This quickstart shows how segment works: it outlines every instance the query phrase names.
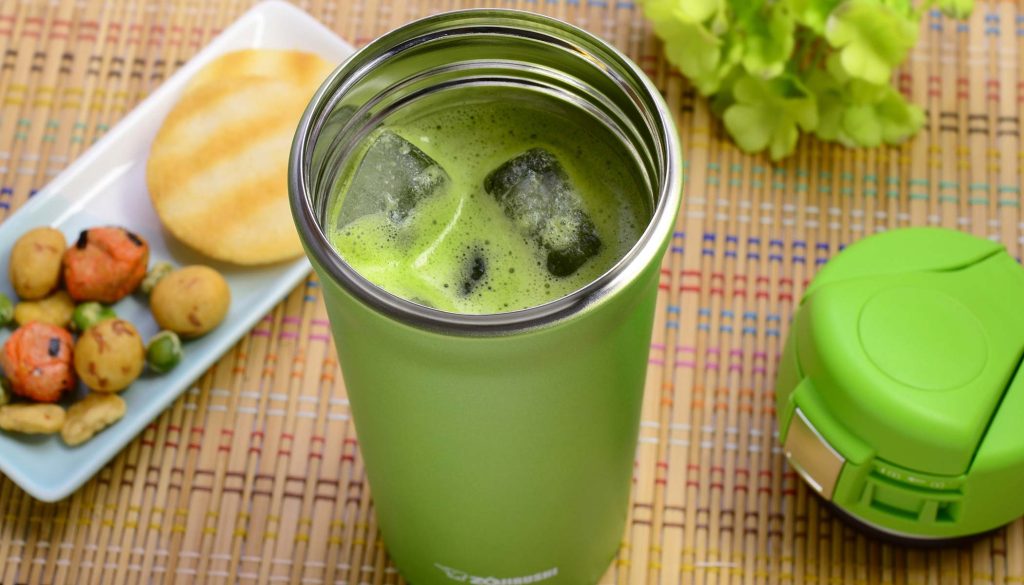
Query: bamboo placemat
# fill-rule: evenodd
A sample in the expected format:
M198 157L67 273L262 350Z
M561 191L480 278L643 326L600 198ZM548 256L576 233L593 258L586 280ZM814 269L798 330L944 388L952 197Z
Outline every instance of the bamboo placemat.
M875 231L910 225L943 225L999 240L1019 258L1022 250L1020 113L1024 92L1020 54L1024 40L1024 2L978 3L968 24L927 14L919 42L897 83L929 111L926 129L903 147L855 151L805 140L795 156L780 165L743 154L731 144L694 91L660 56L660 49L634 0L514 0L498 5L549 13L603 36L628 53L658 83L675 114L686 153L687 193L671 250L664 262L629 518L620 553L601 583L1024 583L1024 520L964 547L929 551L909 550L872 541L847 527L820 505L785 463L775 437L772 379L793 306L815 271L846 244ZM317 281L311 279L294 291L121 454L72 497L55 505L37 502L0 476L0 583L400 583L378 537L373 508ZM0 217L17 208L251 4L251 0L151 2L124 0L2 0L0 9ZM356 45L428 13L479 5L461 0L308 0L297 4Z

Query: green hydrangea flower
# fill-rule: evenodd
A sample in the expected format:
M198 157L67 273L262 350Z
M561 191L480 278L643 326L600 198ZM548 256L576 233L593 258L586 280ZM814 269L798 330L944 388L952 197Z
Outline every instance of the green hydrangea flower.
M747 75L736 82L733 89L735 103L726 109L723 117L726 127L741 148L749 152L763 151L767 148L772 159L777 160L793 151L799 136L798 127L805 131L812 131L817 125L817 109L814 96L795 79L784 76L766 80Z
M793 34L796 24L782 5L777 5L761 17L751 19L746 30L742 62L744 69L754 76L770 79L783 73L794 47L794 38Z
M841 0L785 0L785 5L789 12L799 24L810 29L810 30L819 35L823 34L829 16Z
M916 40L918 26L915 22L885 5L873 0L848 0L836 8L828 19L825 30L825 37L830 45L839 50L841 64L848 75L876 84L887 83L894 68L904 60Z
M723 118L727 130L740 147L749 152L767 151L774 160L792 153L801 132L814 132L819 138L852 146L873 146L899 143L914 135L924 123L923 111L889 85L893 72L906 59L917 38L923 14L934 6L959 19L969 15L973 0L921 0L915 4L912 0L645 0L644 9L664 43L667 58L687 76L701 94L709 97L712 113Z

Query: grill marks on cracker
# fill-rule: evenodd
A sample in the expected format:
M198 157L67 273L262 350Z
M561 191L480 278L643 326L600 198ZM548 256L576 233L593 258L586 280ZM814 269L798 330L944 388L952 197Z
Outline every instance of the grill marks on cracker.
M291 143L299 118L318 85L334 67L313 54L294 51L254 49L228 53L209 63L193 77L180 100L165 121L154 142L146 174L150 194L163 225L182 242L215 259L242 264L258 264L294 258L303 253L291 219L287 196L287 164Z
M263 76L278 79L294 85L315 88L333 68L328 64L317 58L312 58L310 54L301 51L265 49L246 49L223 55L200 70L189 83L185 90L187 94L215 80L226 78L259 77Z
M228 87L206 88L192 96L198 107L167 119L167 133L180 135L182 144L195 144L193 149L174 149L162 155L160 163L165 172L154 173L154 181L181 182L177 188L168 189L160 213L171 221L170 230L186 242L191 240L187 233L205 232L204 238L216 245L246 230L249 219L262 214L267 206L280 207L274 214L288 215L286 192L287 158L276 153L288 153L295 125L306 100L293 91L274 91L283 95L278 107L261 116L258 124L253 124L251 115L237 109L237 102L247 100L247 95L264 92L279 82L251 79L243 91ZM211 115L229 119L214 132L207 132L203 120ZM207 95L216 96L212 102L200 103ZM256 164L245 164L246 160L261 161ZM227 112L215 112L214 108L224 108ZM224 180L235 173L233 181ZM246 245L258 246L258 241Z

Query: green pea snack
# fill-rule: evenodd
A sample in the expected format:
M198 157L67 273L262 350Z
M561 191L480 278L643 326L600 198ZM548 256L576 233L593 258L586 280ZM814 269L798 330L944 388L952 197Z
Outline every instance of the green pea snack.
M141 291L146 295L150 294L158 282L165 276L171 273L175 269L169 262L161 261L154 264L148 271L144 277L140 285Z
M1024 271L1000 244L953 231L931 228L913 228L882 233L855 243L825 265L803 295L780 364L776 391L780 438L789 461L815 491L847 515L877 532L905 539L931 541L973 535L994 529L1024 514L1024 445L1020 431L1024 415L1024 373L1020 364L1024 346Z
M76 306L72 314L71 321L71 329L78 332L83 332L89 328L105 320L117 318L117 315L113 308L94 301L90 301Z
M174 368L180 361L183 354L181 342L177 334L172 331L162 330L149 341L146 350L146 357L147 365L154 371L158 373L165 373Z
M11 323L14 317L14 305L10 298L5 293L0 293L0 326L5 326Z

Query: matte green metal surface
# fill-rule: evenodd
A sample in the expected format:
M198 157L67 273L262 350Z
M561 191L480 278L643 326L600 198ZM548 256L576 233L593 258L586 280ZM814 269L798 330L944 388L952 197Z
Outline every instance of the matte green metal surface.
M371 310L324 277L325 297L379 520L391 553L407 578L416 584L449 582L446 570L497 580L551 574L543 583L594 583L602 576L617 549L624 528L658 276L656 264L625 289L568 320L528 332L489 337L459 337L410 327Z
M780 436L784 440L795 409L799 407L825 442L846 460L831 499L850 514L872 526L904 536L940 538L961 536L990 530L1024 513L1024 500L1007 495L1020 493L1024 483L1024 440L1019 430L1024 417L1024 375L1019 373L1024 347L1024 270L998 244L944 229L914 228L878 234L853 245L824 267L801 300L781 362L777 390Z

